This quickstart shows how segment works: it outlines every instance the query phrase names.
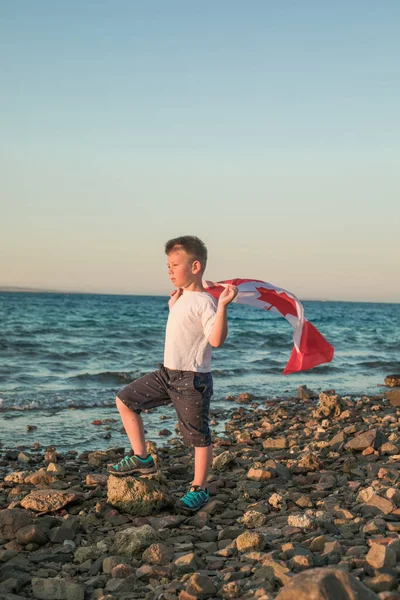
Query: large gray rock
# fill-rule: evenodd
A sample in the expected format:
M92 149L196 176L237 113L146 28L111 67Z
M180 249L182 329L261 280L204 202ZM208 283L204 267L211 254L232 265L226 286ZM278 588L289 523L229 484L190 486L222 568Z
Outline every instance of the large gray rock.
M114 506L119 510L126 513L137 516L146 516L159 511L164 507L172 504L172 500L166 487L161 484L156 480L147 478L137 479L133 477L126 477L120 478L110 474L107 489L107 499L108 503Z
M132 527L124 530L116 534L114 543L111 549L112 554L131 557L140 555L147 547L160 540L156 531L149 525L144 525L140 527Z
M364 585L348 572L339 568L317 568L308 570L294 576L290 582L282 589L275 600L379 600L378 596Z
M13 509L8 509L0 510L0 537L7 540L11 540L15 538L18 530L29 525L34 521L27 511L16 508Z

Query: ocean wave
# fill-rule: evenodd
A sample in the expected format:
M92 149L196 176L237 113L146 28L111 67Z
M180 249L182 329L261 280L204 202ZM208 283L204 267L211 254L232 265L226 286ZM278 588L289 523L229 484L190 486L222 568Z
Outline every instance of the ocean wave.
M396 370L400 370L400 361L391 361L378 360L374 361L366 361L360 362L355 364L355 366L360 367L366 369L379 369Z
M93 373L83 373L67 378L70 380L77 380L83 382L91 382L123 384L127 384L141 376L136 373L130 372L106 371L105 372Z
M244 368L235 368L231 369L213 369L212 371L212 375L218 377L232 377L236 375L240 375L245 374L249 372L248 369Z

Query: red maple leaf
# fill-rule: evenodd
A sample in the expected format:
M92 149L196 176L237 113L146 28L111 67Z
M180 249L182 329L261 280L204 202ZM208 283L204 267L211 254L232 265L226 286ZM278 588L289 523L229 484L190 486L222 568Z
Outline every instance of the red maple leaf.
M273 290L268 289L261 287L255 287L260 294L259 300L263 301L271 305L277 309L285 318L287 314L297 316L297 310L295 300L289 297L285 292L279 293ZM267 310L270 310L270 306Z

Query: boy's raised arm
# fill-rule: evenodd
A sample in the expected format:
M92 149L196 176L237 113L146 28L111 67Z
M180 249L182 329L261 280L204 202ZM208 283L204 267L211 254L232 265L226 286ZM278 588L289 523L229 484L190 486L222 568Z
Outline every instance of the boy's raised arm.
M215 321L210 335L208 339L209 344L214 347L219 347L223 345L228 334L227 312L227 308L236 296L238 292L238 287L231 285L227 285L221 294L219 298Z

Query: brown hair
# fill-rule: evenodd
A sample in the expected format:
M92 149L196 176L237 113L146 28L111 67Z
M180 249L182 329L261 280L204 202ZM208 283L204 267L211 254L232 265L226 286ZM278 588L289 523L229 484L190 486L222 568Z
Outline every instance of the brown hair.
M205 270L207 262L207 249L203 241L195 236L182 236L169 240L165 245L165 252L167 256L174 250L183 249L193 260L197 260L200 262L203 272Z

